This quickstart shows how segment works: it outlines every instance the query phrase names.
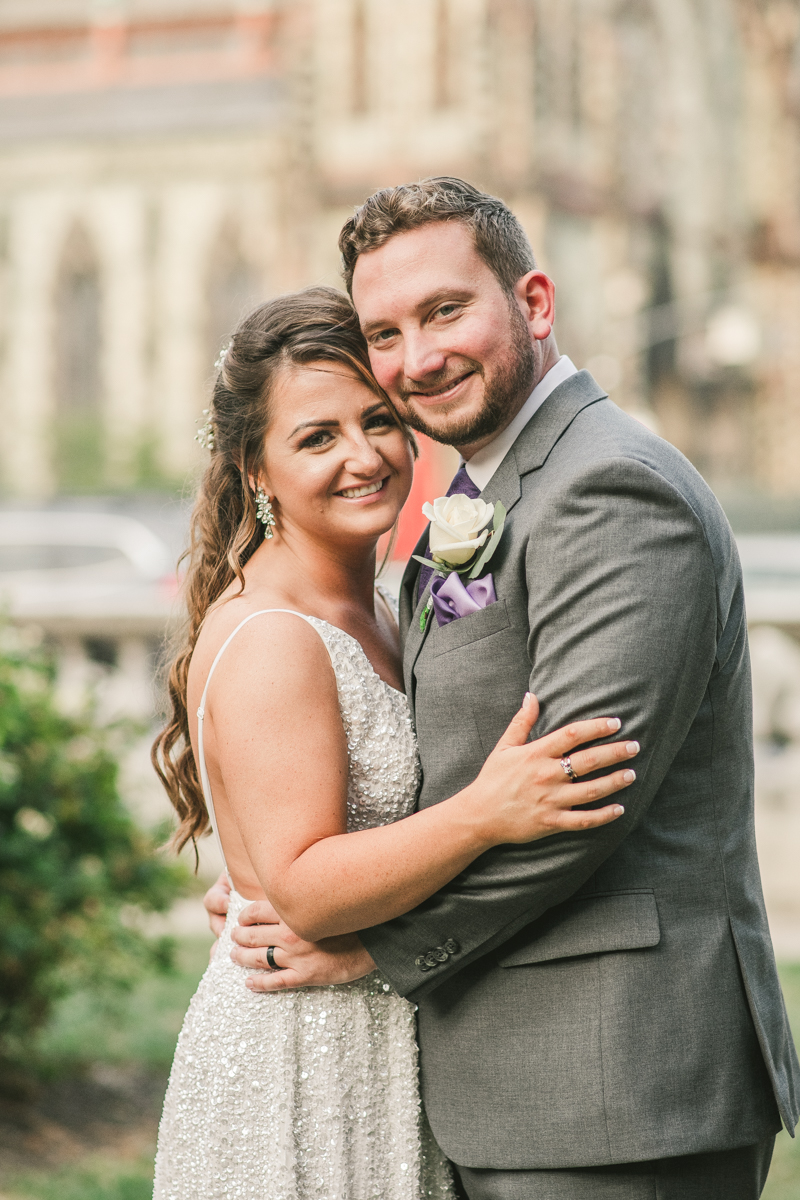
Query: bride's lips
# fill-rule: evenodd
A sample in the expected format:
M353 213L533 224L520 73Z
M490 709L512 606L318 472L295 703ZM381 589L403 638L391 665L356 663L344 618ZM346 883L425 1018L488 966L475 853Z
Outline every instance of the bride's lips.
M450 402L457 394L460 388L475 374L474 369L466 372L453 381L447 384L446 388L439 389L431 392L411 391L407 393L409 399L412 398L425 407L429 407Z
M386 490L389 475L380 479L371 481L370 483L341 489L334 494L339 497L360 505L371 503L381 499Z

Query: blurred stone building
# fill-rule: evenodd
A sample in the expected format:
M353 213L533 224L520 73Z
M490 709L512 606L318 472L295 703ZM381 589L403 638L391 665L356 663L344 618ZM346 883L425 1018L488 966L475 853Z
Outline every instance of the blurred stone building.
M652 424L689 455L745 526L800 518L800 0L0 0L0 491L9 506L52 506L55 497L175 491L202 461L193 438L217 355L237 319L253 301L314 282L339 283L336 233L349 212L375 187L432 174L459 174L504 197L523 220L544 269L558 282L558 344L581 366L589 366L618 403ZM760 769L759 828L772 914L798 912L795 839L800 822L796 767L800 753L798 602L776 631L767 617L753 639ZM90 607L59 633L81 670L104 670L135 635L140 661L168 611L157 579L146 594L155 625L100 625ZM444 452L426 445L399 550L410 550L421 506L453 471ZM134 513L171 547L183 531L140 507ZM163 805L141 764L141 805ZM63 626L63 584L53 580L51 601ZM87 500L59 501L87 510Z
M219 0L0 0L0 390L4 435L0 448L1 488L20 497L162 485L183 478L198 460L192 438L215 357L232 324L252 300L315 281L338 282L336 233L345 215L375 186L433 173L460 173L508 199L526 225L542 262L559 284L559 344L581 365L589 365L618 402L656 422L721 490L800 495L800 139L800 8L794 0Z

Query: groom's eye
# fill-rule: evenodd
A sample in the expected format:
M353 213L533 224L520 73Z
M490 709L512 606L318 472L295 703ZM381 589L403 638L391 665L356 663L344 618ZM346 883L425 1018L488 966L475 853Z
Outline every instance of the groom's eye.
M453 302L439 307L436 314L445 317L451 315L457 311L459 306Z
M398 332L396 329L384 329L377 332L373 335L373 342L377 343L382 341L386 342L396 336Z

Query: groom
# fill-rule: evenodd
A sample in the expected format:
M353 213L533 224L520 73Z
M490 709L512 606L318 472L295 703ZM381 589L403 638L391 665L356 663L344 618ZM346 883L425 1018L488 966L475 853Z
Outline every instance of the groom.
M441 178L377 192L347 221L340 239L346 274L377 378L409 425L459 449L465 461L450 489L504 504L509 516L491 565L497 601L444 625L425 618L431 573L412 561L402 583L401 608L405 679L424 768L420 806L435 804L472 781L529 689L542 704L537 736L580 718L613 714L642 746L623 818L603 828L492 850L408 915L337 942L341 952L298 946L297 970L310 985L356 979L377 965L401 993L418 1003L423 1097L432 1128L471 1200L692 1200L743 1200L760 1195L781 1120L792 1132L797 1121L800 1074L779 987L761 893L753 830L750 683L741 573L730 529L710 490L682 455L615 407L589 374L559 355L553 335L554 288L536 266L524 230L504 204L457 179ZM239 962L262 967L273 915L268 905L254 904L237 932ZM267 991L282 986L277 974L258 976ZM225 908L216 887L206 901L212 912Z

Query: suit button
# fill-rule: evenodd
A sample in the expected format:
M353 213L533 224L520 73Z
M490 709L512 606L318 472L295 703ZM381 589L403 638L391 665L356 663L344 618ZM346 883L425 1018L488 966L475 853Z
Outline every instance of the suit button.
M429 969L437 967L439 961L434 952L430 951L424 957L424 961Z
M443 947L434 947L430 953L435 958L437 962L442 963L446 962L449 958L449 952Z
M426 972L430 969L425 960L425 956L418 956L415 960L415 964L421 972Z
M444 944L443 948L447 953L449 955L457 954L461 950L459 945L454 939L449 939Z

